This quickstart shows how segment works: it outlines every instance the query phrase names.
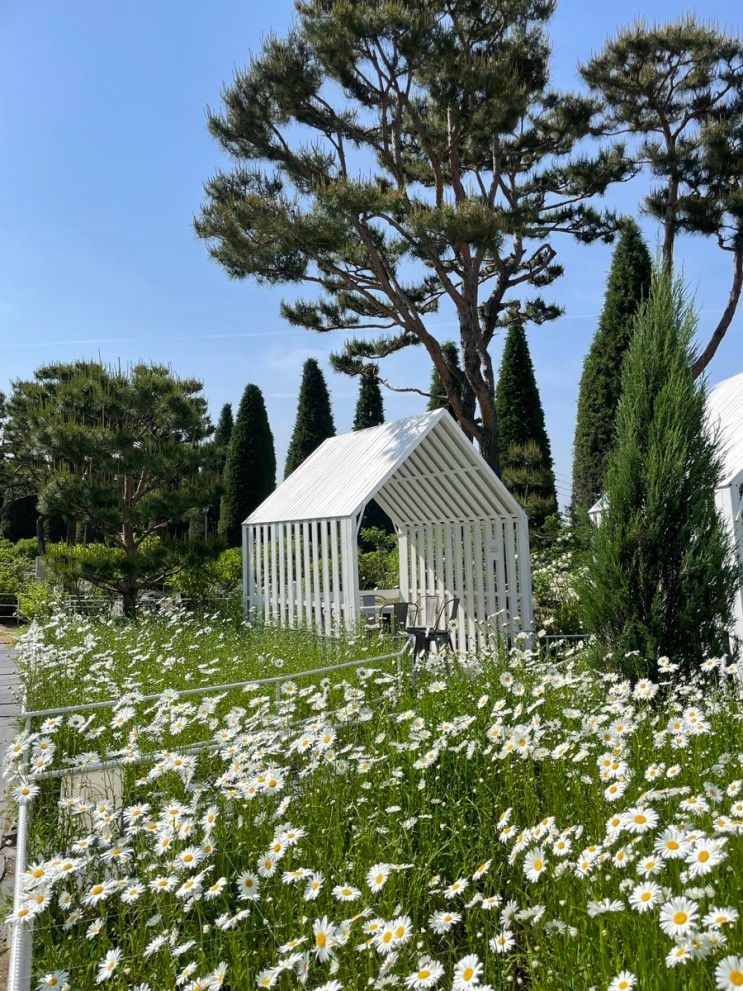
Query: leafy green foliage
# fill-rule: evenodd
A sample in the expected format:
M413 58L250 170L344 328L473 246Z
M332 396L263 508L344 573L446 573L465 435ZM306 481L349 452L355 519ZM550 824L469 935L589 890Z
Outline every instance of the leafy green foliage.
M328 390L323 373L317 361L311 357L305 363L300 387L296 419L288 450L285 471L285 478L289 476L324 440L335 435L335 428Z
M614 442L616 411L620 396L622 362L631 338L631 333L638 307L649 291L652 265L650 256L639 229L633 221L626 221L611 263L603 308L598 328L584 363L580 385L574 445L572 500L574 510L589 510L603 491L606 460Z
M250 384L244 390L227 451L223 480L223 494L220 510L219 533L231 547L241 545L241 526L246 517L274 490L276 483L276 462L273 437L269 423L263 395L258 386Z
M557 512L556 492L550 445L546 431L544 414L524 329L520 322L513 322L508 331L495 398L495 406L500 430L501 472L503 481L529 515L531 528L538 531L548 516Z
M398 541L395 534L376 526L370 525L361 527L359 538L360 547L359 558L359 581L361 589L372 589L376 588L387 589L399 587L399 562Z
M639 311L622 372L622 391L617 417L617 440L608 462L606 480L607 510L595 533L591 568L579 586L585 627L596 635L600 647L612 651L628 674L657 673L657 659L664 654L688 673L709 656L722 656L729 651L728 629L733 595L741 576L729 562L729 543L715 508L714 491L720 472L720 457L705 425L705 388L693 379L690 343L696 319L681 290L666 271L654 274L650 296Z

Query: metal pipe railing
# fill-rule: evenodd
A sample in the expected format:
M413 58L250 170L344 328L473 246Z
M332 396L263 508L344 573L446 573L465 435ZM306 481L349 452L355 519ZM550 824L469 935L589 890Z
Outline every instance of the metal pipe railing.
M372 665L389 660L395 660L398 678L402 673L402 660L410 647L406 642L399 651L298 672L292 672L264 678L176 691L168 690L134 699L136 703L160 700L165 696L176 698L226 691L251 686L276 684L278 693L281 683L352 668ZM15 919L11 926L11 937L8 991L30 991L33 943L33 923ZM30 820L30 803L19 803L18 817L14 891L14 913L18 912L22 904L23 890L23 879L26 869L28 835ZM33 719L43 717L112 708L121 703L121 699L111 699L100 702L38 710L24 711L20 717L24 722L24 735L31 736ZM33 781L45 780L109 769L150 760L156 755L152 753L125 763L120 758L92 765L68 767L33 775ZM185 752L199 752L217 745L206 740L179 748ZM28 753L24 759L27 768L29 759ZM310 721L302 719L297 725Z

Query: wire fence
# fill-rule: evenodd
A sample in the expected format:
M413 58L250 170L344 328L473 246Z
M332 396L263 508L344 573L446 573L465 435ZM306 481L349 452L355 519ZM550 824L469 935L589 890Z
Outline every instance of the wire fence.
M390 661L395 662L397 678L401 680L405 658L411 656L407 641L398 651L353 660L306 670L279 674L273 676L175 691L168 691L138 697L137 704L157 701L208 695L263 686L274 686L276 702L280 699L282 683L327 675L339 671L374 666ZM8 991L30 991L33 962L33 920L24 921L14 919L10 927L10 951ZM23 905L23 880L27 866L27 856L30 825L30 802L18 804L17 838L14 887L14 916ZM151 760L156 756L153 752L126 761L114 756L98 763L66 767L33 775L33 782L119 769ZM110 699L104 701L52 708L25 711L18 717L23 726L24 737L29 737L33 731L33 720L116 708L121 699ZM184 752L197 753L217 746L216 741L200 741L181 748ZM295 725L300 725L308 720L300 720ZM25 766L28 772L28 753Z

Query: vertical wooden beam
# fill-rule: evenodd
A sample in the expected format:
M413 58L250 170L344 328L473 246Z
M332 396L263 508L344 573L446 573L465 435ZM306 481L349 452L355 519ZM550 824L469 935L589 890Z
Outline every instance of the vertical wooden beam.
M296 625L303 626L303 596L302 573L302 556L301 523L294 522L292 525L292 536L294 545L296 586L295 602L296 614Z
M525 517L520 517L516 522L517 532L518 570L519 576L519 606L521 618L521 629L528 632L533 632L533 609L528 530L528 522Z
M264 600L264 622L269 622L270 618L270 610L273 580L270 565L270 536L271 530L270 526L265 525L261 527L262 533L263 561L264 589L265 589Z

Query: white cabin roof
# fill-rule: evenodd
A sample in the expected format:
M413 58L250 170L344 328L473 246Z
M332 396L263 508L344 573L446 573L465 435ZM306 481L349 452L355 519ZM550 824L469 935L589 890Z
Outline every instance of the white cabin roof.
M460 429L446 410L442 409L326 439L244 522L249 525L320 519L355 517L373 497L396 523L440 521L503 516L515 517L524 515L521 508Z
M707 417L710 428L718 434L723 461L723 471L717 487L729 486L736 477L743 472L743 371L719 383L709 391L707 403Z

